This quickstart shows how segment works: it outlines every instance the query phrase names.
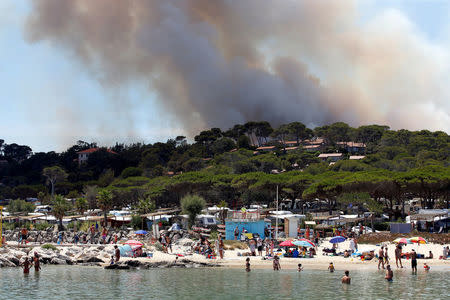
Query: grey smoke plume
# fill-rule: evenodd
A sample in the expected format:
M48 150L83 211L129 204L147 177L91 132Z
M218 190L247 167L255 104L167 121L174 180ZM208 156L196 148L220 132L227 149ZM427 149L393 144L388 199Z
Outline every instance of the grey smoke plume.
M372 123L387 124L395 128L426 128L446 130L450 128L449 103L450 89L448 83L449 67L449 48L429 42L419 34L413 24L398 11L389 10L361 24L356 3L352 1L237 0L123 0L119 1L101 0L35 0L26 27L27 38L32 42L47 40L57 47L61 47L84 64L93 76L107 86L115 87L135 81L146 82L165 108L183 122L188 131L215 126L227 128L234 124L254 120L267 120L275 125L298 120L310 125L316 125L337 121L346 121L353 125Z

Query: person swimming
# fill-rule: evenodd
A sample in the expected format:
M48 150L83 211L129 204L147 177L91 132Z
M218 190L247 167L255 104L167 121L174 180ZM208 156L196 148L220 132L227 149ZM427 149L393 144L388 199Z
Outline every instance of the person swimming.
M342 283L345 284L350 284L351 280L351 278L349 276L349 272L347 269L344 273L344 275L341 280Z
M390 265L387 265L386 268L386 273L385 278L386 280L391 282L392 280L393 282L393 271L391 269Z
M333 264L334 263L330 262L328 269L331 273L334 272L335 269Z
M427 273L430 269L430 266L426 263L424 263L424 268Z

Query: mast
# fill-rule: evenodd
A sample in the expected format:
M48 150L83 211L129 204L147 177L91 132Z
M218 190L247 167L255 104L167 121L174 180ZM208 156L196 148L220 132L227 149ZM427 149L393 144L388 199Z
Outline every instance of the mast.
M278 186L277 184L276 195L276 223L275 234L275 238L278 239Z

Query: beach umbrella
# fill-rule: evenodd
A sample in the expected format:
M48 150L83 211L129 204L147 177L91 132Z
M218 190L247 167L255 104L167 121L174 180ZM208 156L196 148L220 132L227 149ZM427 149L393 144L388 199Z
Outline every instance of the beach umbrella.
M392 242L399 244L412 244L412 243L409 239L405 238L398 238L396 239Z
M144 230L139 230L134 233L137 235L146 235L148 232Z
M295 247L295 246L291 240L286 240L279 244L279 246L284 247Z
M142 242L135 240L129 240L124 243L126 245L134 246L139 245L137 246L142 246L143 244Z
M409 239L412 243L425 244L429 243L423 238L421 237L413 237Z
M314 244L311 243L307 241L302 241L298 240L300 241L295 241L292 243L296 246L307 247L315 247Z
M308 247L316 247L316 245L311 241L307 239L306 239L303 238L293 242L293 244L297 246Z
M132 257L133 255L133 250L131 246L129 245L125 245L123 246L119 246L120 254L120 256L125 257Z
M336 236L332 238L331 238L329 242L334 244L336 243L340 243L345 241L346 239L345 237L341 236Z

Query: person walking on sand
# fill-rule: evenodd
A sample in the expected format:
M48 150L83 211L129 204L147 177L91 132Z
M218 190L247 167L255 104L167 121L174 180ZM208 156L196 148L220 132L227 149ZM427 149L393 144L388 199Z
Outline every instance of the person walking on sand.
M400 262L400 267L403 268L401 258L401 254L402 248L400 244L398 245L397 246L395 250L395 255L396 265L398 269L399 265L398 263Z
M263 242L261 238L259 237L258 236L256 243L259 257L260 256L262 256L263 250Z
M380 264L382 265L382 269L385 269L384 264L384 252L383 250L384 248L383 245L379 251L378 258L378 270L380 270Z
M351 278L349 276L349 272L347 269L344 273L344 275L341 280L342 283L345 284L350 284L351 280Z
M328 267L329 272L332 273L333 273L335 269L333 264L331 261Z
M413 248L410 256L411 258L411 265L413 273L417 273L417 254Z
M251 271L250 266L250 259L248 256L246 259L246 270L245 268L246 272L250 272Z
M390 282L393 281L393 272L389 264L386 267L386 272L385 279Z
M115 261L116 263L119 262L120 258L120 250L116 244L114 247L115 251L114 249L115 253Z
M281 266L279 261L279 257L277 256L275 256L273 260L273 269L276 270L276 271L281 269Z

